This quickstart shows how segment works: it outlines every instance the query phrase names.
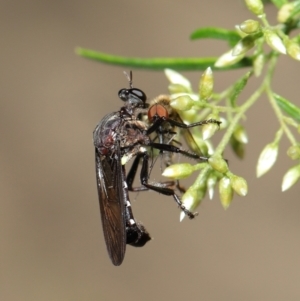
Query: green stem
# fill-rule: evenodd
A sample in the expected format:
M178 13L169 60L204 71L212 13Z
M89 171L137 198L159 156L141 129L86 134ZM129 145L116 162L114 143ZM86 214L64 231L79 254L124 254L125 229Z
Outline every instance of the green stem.
M232 135L236 126L245 113L257 100L270 84L273 75L277 60L277 55L274 55L270 60L266 76L260 87L255 91L243 105L239 108L239 112L233 117L228 128L226 132L215 151L215 155L220 155L222 154Z
M221 141L215 151L214 155L220 155L222 154L232 135L235 128L239 121L247 110L251 107L260 96L262 93L264 89L264 84L262 84L259 88L259 89L255 91L249 99L241 106L239 111L233 118L230 123L230 125L227 130Z
M290 130L284 121L284 116L281 111L274 97L273 92L271 87L271 83L272 75L274 71L276 62L277 62L278 54L274 54L270 62L270 69L271 69L266 78L265 85L266 95L267 93L268 98L277 118L283 130L287 137L290 141L292 145L296 145L298 143L297 142Z
M265 27L269 27L270 25L266 17L266 14L262 14L261 16L260 14L260 19L261 19L263 24Z
M212 99L218 101L219 101L225 98L231 93L232 93L232 91L233 87L231 86L229 87L223 91L219 93L213 93L212 95Z
M210 165L206 163L206 166L202 169L200 173L193 184L189 187L189 190L197 190L201 187L203 187L203 182L206 182L207 178L209 174L209 173L212 169Z
M270 85L267 85L266 88L266 92L268 96L270 103L281 126L281 127L292 145L296 145L297 143L296 139L295 138L289 128L286 124L284 120L284 116L281 111L277 104L277 103L273 95Z

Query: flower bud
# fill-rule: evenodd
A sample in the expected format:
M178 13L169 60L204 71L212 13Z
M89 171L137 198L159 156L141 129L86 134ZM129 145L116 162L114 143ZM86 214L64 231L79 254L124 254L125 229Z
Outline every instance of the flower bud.
M190 90L180 84L170 84L168 87L170 94L185 93L190 93Z
M219 119L221 123L220 125L220 129L225 129L229 124L228 120L223 117L220 117Z
M232 50L232 54L233 56L237 56L243 54L244 54L253 47L254 47L254 40L252 36L249 35L243 38L236 44Z
M207 184L208 192L210 200L214 199L213 198L214 193L214 189L216 185L217 181L217 178L215 174L214 176L214 173L212 173L207 180Z
M182 202L186 209L192 212L199 206L201 202L205 195L206 191L206 187L205 186L197 189L194 189L191 187L186 191L182 197ZM182 212L180 214L180 221L184 220L185 214L186 213Z
M192 98L191 98L189 94L183 94L174 98L174 95L172 95L172 99L170 103L171 107L175 109L175 110L182 111L190 110L194 104L194 102Z
M163 172L162 175L169 178L176 179L176 180L185 178L189 177L194 170L194 168L191 164L187 163L182 163L180 164L172 164L172 165L167 167Z
M213 91L214 80L213 75L212 69L209 66L202 75L201 78L199 85L199 92L200 98L201 100L205 100L209 99Z
M178 84L184 87L188 92L192 92L191 84L189 80L179 73L171 69L165 69L165 74L169 81L173 84Z
M202 200L203 197L200 196L202 196L202 192L201 191L191 190L187 190L183 196L181 201L186 209L192 212L196 210L196 209L200 204ZM182 212L180 212L179 220L181 221L185 218L185 214L182 210Z
M287 152L287 155L293 160L299 159L300 157L300 146L298 145L292 145L294 146L290 146Z
M298 165L293 167L287 171L283 178L282 187L282 191L284 191L288 189L292 186L299 180L300 176L300 165Z
M247 36L247 34L241 30L239 25L235 25L235 27L236 31L241 38L243 38Z
M288 55L294 59L300 61L300 48L299 44L294 41L291 40L287 38L285 39L284 40L284 44L285 44Z
M249 20L244 21L243 23L239 25L240 30L244 32L245 33L249 34L257 32L260 28L260 23L257 21L249 19Z
M240 125L237 125L233 133L233 134L237 141L242 142L240 143L246 144L248 143L248 139L246 131L244 127Z
M245 2L249 10L256 15L260 15L264 13L264 8L263 4L261 0L245 0Z
M254 59L253 64L254 73L256 77L259 77L261 74L262 70L264 66L265 58L263 53L258 54Z
M219 172L224 174L225 173L228 171L228 165L226 161L220 156L213 156L208 159L208 163L210 164L212 168Z
M225 210L228 208L232 201L233 197L233 190L231 186L231 182L229 178L228 177L224 177L220 180L219 185L220 200L222 205Z
M269 143L271 144L267 144L261 153L258 160L256 171L257 177L259 177L269 171L276 161L278 153L278 143Z
M218 116L217 116L213 114L209 114L207 117L207 121L213 121L208 123L203 125L201 129L202 131L202 139L205 140L206 140L212 137L217 130L219 129L219 125L217 123L213 122L214 120L218 120Z
M281 6L280 10L279 10L277 15L277 19L279 23L285 23L288 19L290 17L291 13L293 10L295 6L295 2L290 2L292 3L287 3Z
M273 49L283 54L286 54L286 48L283 43L279 36L273 31L273 30L265 28L267 29L264 29L264 34L267 44Z
M248 191L248 186L246 180L243 178L235 175L231 175L230 178L231 182L231 186L234 190L235 192L241 196L246 196Z
M244 55L245 54L240 54L235 56L233 53L232 49L227 52L219 57L215 63L214 66L219 68L224 67L230 66L238 62L243 59Z
M186 209L190 211L194 211L200 204L205 195L207 186L206 186L208 174L207 169L203 169L200 173L193 185L189 187L189 188L183 195L181 200ZM182 221L185 216L185 212L181 212L180 217L180 221Z
M192 109L185 111L180 111L180 114L179 114L184 123L188 124L196 122L200 121L199 120L199 110L195 110L193 107Z
M245 144L240 142L232 135L230 139L230 142L232 149L237 156L241 159L243 159L245 154Z

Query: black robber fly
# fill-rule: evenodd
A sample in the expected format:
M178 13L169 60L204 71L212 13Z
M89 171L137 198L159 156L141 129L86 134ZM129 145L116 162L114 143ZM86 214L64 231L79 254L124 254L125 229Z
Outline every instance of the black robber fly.
M190 218L194 218L195 214L186 209L173 189L169 188L169 183L148 183L149 174L148 168L149 162L149 156L147 148L154 148L164 152L179 153L198 160L207 160L207 158L183 150L171 144L165 143L162 141L155 142L149 137L154 132L163 133L159 130L165 123L180 127L187 127L186 125L165 116L157 116L151 120L150 124L143 121L139 116L148 110L145 93L141 90L133 87L132 82L132 72L128 77L130 89L120 89L118 96L124 103L120 110L106 115L99 123L96 127L93 133L95 152L96 175L99 201L103 230L108 253L113 264L117 266L121 264L125 255L126 243L139 248L143 246L151 239L149 234L143 225L135 220L132 211L128 191L154 190L162 194L172 196L182 211ZM140 173L140 179L141 187L135 188L133 186L134 179L141 159L142 165ZM125 165L132 157L134 159L130 170L126 178Z

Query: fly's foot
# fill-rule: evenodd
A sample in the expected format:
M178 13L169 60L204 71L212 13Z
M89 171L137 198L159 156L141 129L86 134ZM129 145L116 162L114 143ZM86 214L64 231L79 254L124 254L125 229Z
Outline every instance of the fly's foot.
M194 212L194 213L188 210L188 208L187 210L185 206L181 204L180 207L180 208L189 218L190 219L194 219L198 214L198 212Z

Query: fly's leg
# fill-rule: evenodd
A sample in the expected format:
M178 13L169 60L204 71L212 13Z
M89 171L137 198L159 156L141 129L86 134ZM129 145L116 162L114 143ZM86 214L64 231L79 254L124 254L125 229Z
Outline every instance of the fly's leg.
M149 156L147 152L145 152L141 155L143 155L142 170L141 168L140 178L141 184L147 188L147 189L155 191L164 195L173 196L173 197L175 201L183 212L191 219L193 219L197 214L198 213L193 213L186 209L180 199L176 194L174 190L166 187L162 187L159 183L155 183L149 184L148 181L148 166Z
M145 186L135 187L133 187L133 183L136 175L140 160L143 158L144 154L145 153L139 153L135 158L131 167L127 175L126 181L128 188L129 191L135 192L146 191L150 189ZM175 186L176 183L173 181L165 181L158 184L162 187L170 187ZM147 178L148 176L148 170L147 172Z

